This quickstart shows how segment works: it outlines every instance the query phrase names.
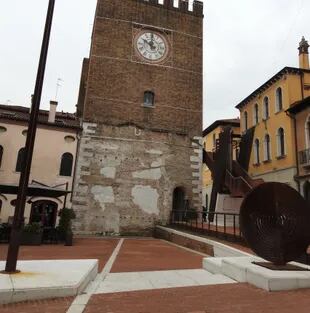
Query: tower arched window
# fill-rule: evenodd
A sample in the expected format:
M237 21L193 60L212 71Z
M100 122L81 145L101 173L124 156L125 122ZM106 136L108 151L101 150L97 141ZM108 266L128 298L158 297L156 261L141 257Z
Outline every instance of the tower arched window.
M2 164L3 153L4 151L3 146L0 145L0 169Z
M259 120L259 108L257 103L254 105L253 118L254 125L258 124Z
M276 93L276 112L278 112L282 110L283 108L283 97L282 88L278 87L280 88L277 88Z
M143 105L147 107L152 107L154 106L155 96L154 92L150 91L145 91L144 94L144 100Z
M60 171L60 176L68 176L68 177L72 176L73 160L73 155L70 153L64 153L62 156L61 160Z
M260 162L260 144L259 139L255 139L254 146L254 164L258 165Z
M268 119L270 115L269 114L269 98L267 97L265 97L263 101L263 112L264 120Z
M21 172L22 168L24 167L25 157L25 148L21 148L18 153L16 165L16 172Z
M264 140L264 161L270 161L271 159L271 149L270 136L267 134L266 133Z
M278 157L282 157L285 156L285 133L283 128L279 128L277 132L277 147Z
M247 131L248 129L248 114L246 110L244 113L244 130Z

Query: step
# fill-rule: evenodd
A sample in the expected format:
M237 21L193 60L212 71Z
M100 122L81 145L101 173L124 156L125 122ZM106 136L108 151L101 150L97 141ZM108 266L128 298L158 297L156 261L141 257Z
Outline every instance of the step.
M99 286L96 292L97 294L110 293L124 292L144 290L173 288L186 287L201 286L223 284L229 284L236 283L235 281L221 274L213 274L203 269L194 269L192 270L179 270L163 271L141 272L110 273Z

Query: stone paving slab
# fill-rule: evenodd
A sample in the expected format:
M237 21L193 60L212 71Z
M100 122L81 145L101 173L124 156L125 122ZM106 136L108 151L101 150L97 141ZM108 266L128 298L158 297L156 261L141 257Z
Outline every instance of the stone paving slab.
M45 261L19 261L17 267L21 272L17 274L11 275L0 274L0 303L3 304L31 300L46 299L50 298L74 296L84 291L90 281L94 279L98 272L98 260L49 260ZM0 271L5 269L5 262L0 262Z
M118 273L112 273L108 274L104 281L101 283L96 291L96 294L105 293L110 293L130 291L145 290L181 287L188 286L207 285L226 284L237 283L231 279L220 274L214 275L202 269L197 269L195 270L187 270L165 271L140 272Z
M291 291L270 293L247 284L225 284L223 285L190 287L150 290L120 293L98 294L93 296L83 313L163 313L267 313L310 313L310 289Z

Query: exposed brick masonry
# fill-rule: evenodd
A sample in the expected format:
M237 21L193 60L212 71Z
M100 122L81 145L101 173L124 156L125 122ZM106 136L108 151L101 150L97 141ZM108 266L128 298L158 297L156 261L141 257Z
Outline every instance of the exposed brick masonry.
M195 1L194 12L187 12L184 2L179 8L172 8L172 2L165 1L165 5L159 5L154 1L128 0L99 0L97 8L89 61L84 62L81 83L81 90L78 109L83 113L84 129L80 144L73 203L77 216L74 227L76 231L85 233L124 234L151 233L155 223L165 223L169 220L173 197L173 192L176 187L181 187L185 192L191 208L201 208L201 179L200 168L202 156L201 149L202 114L202 6ZM145 60L138 55L135 46L135 37L143 30L156 31L167 40L168 52L167 58L156 64ZM143 106L144 91L152 91L155 95L154 107Z

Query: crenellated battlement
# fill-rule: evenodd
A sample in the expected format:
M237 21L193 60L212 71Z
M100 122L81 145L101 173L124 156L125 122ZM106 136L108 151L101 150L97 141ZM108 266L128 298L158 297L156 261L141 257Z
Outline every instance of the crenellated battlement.
M203 17L203 5L202 1L194 0L192 5L189 4L189 0L137 0L140 2L147 3L151 5L162 7L171 10L179 11L185 13L194 15L198 17Z

